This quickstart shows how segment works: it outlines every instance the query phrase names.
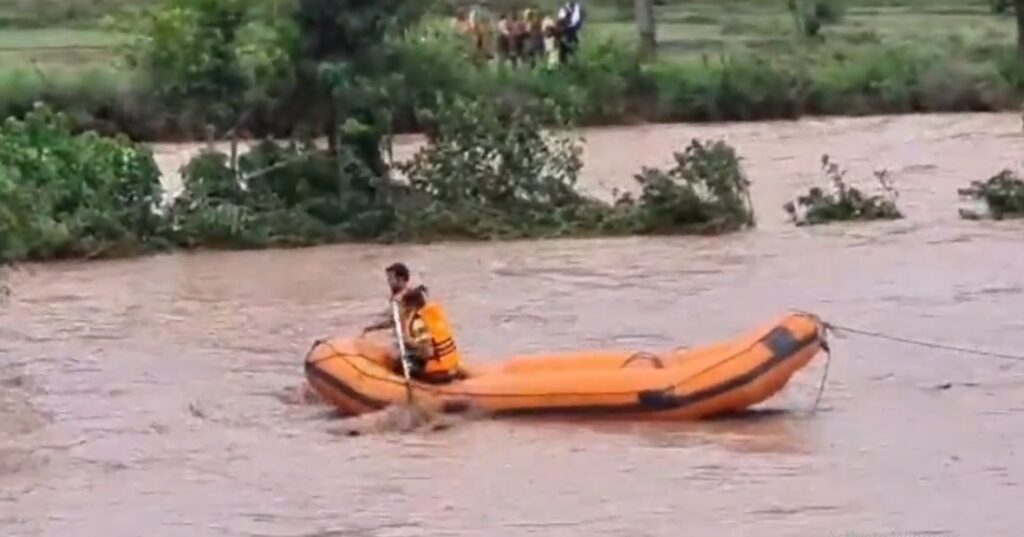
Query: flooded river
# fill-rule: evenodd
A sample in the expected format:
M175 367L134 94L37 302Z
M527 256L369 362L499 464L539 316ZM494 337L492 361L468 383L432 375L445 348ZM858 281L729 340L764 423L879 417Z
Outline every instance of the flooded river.
M839 325L1024 354L1024 265L1022 224L962 222L957 218L956 188L1020 162L1021 124L1017 115L963 115L804 121L796 123L603 129L588 132L586 183L597 191L628 186L639 165L663 165L693 137L723 136L745 156L759 218L758 230L722 238L670 238L380 247L338 246L288 251L170 255L127 261L33 265L12 276L13 296L0 314L0 535L17 536L573 536L819 536L856 534L1021 535L1024 521L1018 509L1024 475L1024 365L854 336L833 340L834 355L821 408L809 414L824 363L818 360L758 414L736 420L674 425L658 424L479 421L436 433L341 437L328 432L338 421L320 406L295 404L289 396L302 382L301 358L315 337L351 333L385 307L384 265L402 259L448 304L470 360L490 360L512 353L615 345L656 349L723 338L794 308L815 311ZM879 166L892 172L908 219L892 223L800 229L787 226L780 205L817 178L820 155L827 152L862 180ZM173 166L178 153L162 147L163 164Z

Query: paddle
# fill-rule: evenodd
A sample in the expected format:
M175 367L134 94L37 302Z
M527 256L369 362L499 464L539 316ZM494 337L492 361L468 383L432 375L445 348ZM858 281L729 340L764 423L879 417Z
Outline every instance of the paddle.
M392 299L392 312L394 324L396 339L398 343L400 358L402 365L407 395L407 401L411 404L413 400L413 396L411 382L410 368L401 323L398 301Z

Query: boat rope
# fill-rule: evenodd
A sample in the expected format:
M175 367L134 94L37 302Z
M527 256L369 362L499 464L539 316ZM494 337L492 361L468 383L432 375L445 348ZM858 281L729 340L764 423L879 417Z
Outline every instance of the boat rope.
M827 381L832 354L830 344L823 338L821 347L826 354L826 359L824 369L815 400L810 412L812 414L816 413L823 396Z
M829 323L825 323L827 327L838 334L846 333L922 347L973 355L1015 361L1024 361L1024 355L1013 354L948 344L888 334L881 332L868 330Z

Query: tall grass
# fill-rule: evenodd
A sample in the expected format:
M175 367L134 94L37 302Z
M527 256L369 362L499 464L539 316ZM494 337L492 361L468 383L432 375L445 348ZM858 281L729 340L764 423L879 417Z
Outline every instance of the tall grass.
M52 66L44 68L34 64L16 63L0 67L0 117L22 117L31 110L36 102L43 102L68 114L73 124L79 127L91 127L106 131L139 132L137 125L134 129L130 123L140 117L150 114L154 111L139 101L132 74L108 66L92 65L84 67Z

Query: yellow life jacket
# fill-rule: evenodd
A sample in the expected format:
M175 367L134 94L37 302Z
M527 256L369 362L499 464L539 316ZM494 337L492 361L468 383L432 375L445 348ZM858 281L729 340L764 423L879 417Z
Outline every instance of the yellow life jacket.
M435 303L429 303L409 318L409 329L411 324L417 317L424 321L431 338L433 352L431 358L426 361L424 371L427 375L446 374L453 374L458 370L461 360L446 313L442 307Z

